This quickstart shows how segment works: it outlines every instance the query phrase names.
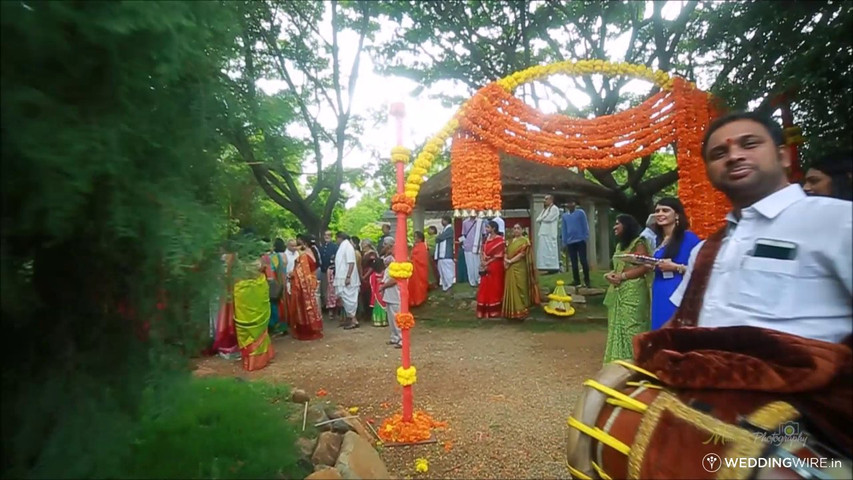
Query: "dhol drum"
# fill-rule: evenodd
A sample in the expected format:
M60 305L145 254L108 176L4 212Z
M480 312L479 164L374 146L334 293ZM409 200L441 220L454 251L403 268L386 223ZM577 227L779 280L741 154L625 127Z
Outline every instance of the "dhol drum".
M675 391L667 388L652 374L625 360L604 365L595 377L584 382L584 389L568 422L567 465L571 476L576 479L668 478L681 479L813 478L818 479L853 478L850 456L830 448L807 430L808 423L793 406L766 393L716 390L697 390Z

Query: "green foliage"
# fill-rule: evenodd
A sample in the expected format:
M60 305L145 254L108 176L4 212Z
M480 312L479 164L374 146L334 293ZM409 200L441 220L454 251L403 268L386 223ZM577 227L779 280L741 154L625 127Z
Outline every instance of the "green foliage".
M218 253L229 227L219 186L223 184L217 116L220 109L218 76L235 43L231 30L236 20L216 2L1 2L2 24L2 136L2 316L4 365L2 414L4 451L2 469L3 477L111 477L120 471L119 461L129 454L141 393L146 386L162 382L167 372L185 370L183 356L201 351L207 333L210 297L217 285Z
M376 224L381 220L382 216L388 209L387 205L374 195L367 194L361 197L354 207L346 210L342 215L338 225L339 229L348 233L357 235L361 238L368 238L375 239L381 232L381 228ZM371 234L374 229L379 233ZM369 234L369 236L362 236L365 234Z
M295 426L285 420L294 410L286 387L226 378L206 378L180 384L164 394L155 395L148 390L143 407L142 422L135 437L132 454L119 477L130 478L302 478L309 473L298 462L299 451L293 447L298 436Z

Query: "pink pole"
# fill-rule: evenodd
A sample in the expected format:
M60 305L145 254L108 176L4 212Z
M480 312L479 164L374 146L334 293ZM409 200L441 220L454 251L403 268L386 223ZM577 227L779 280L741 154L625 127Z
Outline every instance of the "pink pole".
M407 227L407 215L398 211L396 215L397 221L394 256L396 262L408 262ZM413 396L412 385L403 386L402 401L402 411L403 421L410 423L413 419ZM396 120L397 146L403 146L403 119L405 115L405 108L403 103L391 104L391 114ZM401 363L403 368L411 367L410 350L410 331L406 328L402 333ZM401 302L400 313L409 313L409 302L408 279L398 281ZM397 195L404 195L404 165L400 162L396 162Z

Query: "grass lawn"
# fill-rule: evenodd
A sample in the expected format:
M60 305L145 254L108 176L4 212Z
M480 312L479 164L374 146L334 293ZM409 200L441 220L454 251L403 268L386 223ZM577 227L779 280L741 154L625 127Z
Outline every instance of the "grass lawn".
M232 378L194 378L164 393L161 398L146 397L143 419L124 478L303 478L311 471L299 463L299 451L294 445L299 434L296 426L286 420L296 407L290 400L288 387L257 382L247 382Z

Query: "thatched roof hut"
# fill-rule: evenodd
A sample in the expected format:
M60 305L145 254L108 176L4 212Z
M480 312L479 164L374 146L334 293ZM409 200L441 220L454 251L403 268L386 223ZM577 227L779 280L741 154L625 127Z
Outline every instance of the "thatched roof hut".
M523 226L530 225L532 232L531 240L535 243L537 226L535 220L543 209L544 195L553 194L557 203L561 205L570 197L575 197L587 215L591 237L587 245L589 258L604 268L609 262L609 227L607 217L609 206L609 190L566 168L550 166L501 154L502 211L505 216L517 219L520 215L528 219ZM428 212L447 212L452 210L451 197L451 172L449 166L431 177L421 185L413 214L415 230L423 230Z
M609 190L586 179L581 175L566 168L551 166L529 161L506 155L501 155L502 210L519 209L529 209L531 195L542 195L551 194L555 195L557 202L561 203L569 196L590 200L596 203L607 202ZM451 178L450 167L447 167L424 182L418 195L416 205L427 211L451 211Z

